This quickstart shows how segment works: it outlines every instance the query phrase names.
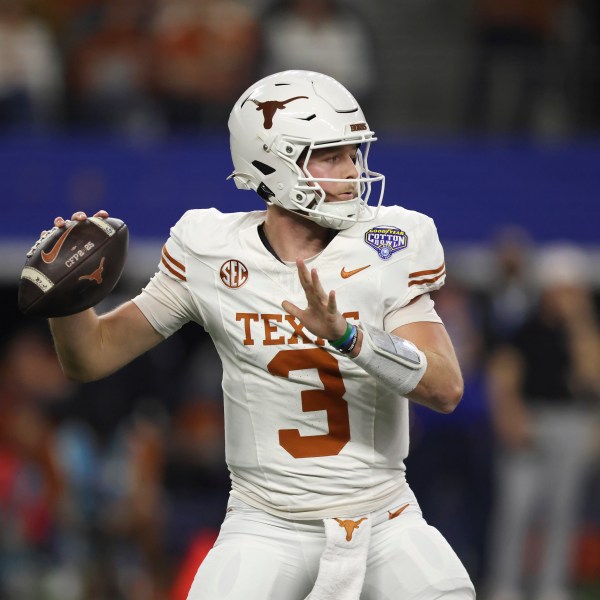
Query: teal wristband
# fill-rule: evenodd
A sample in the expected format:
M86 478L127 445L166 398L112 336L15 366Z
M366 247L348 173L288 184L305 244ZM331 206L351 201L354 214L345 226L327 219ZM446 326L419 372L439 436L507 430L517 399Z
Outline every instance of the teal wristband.
M329 344L333 346L334 348L338 349L342 347L349 341L353 334L354 327L347 322L347 328L343 335L339 338L335 340L328 340Z

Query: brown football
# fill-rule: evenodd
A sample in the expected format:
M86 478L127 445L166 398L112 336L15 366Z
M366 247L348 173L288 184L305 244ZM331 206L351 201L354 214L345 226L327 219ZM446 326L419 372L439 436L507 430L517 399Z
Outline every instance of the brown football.
M67 221L64 228L55 228L44 234L29 251L21 276L18 293L18 307L24 314L49 318L71 315L96 305L112 291L121 276L126 259L128 243L128 229L123 221L113 218L90 217L84 221Z

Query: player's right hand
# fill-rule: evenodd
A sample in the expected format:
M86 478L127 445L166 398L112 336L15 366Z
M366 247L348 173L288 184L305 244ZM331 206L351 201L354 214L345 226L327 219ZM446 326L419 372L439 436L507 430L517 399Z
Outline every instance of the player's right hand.
M88 218L86 213L82 211L78 211L72 214L71 220L80 221L84 221ZM54 226L61 228L65 226L66 222L60 215L54 219ZM99 210L93 215L94 217L105 218L109 217L109 213L104 210Z
M51 233L51 230L42 230L38 239L29 251L27 256L31 256L40 243ZM85 221L87 217L86 213L82 211L78 211L72 214L71 220L81 221ZM57 228L64 228L67 222L60 216L59 216L54 219L54 226ZM105 218L109 217L109 213L104 210L99 210L92 216L96 217Z

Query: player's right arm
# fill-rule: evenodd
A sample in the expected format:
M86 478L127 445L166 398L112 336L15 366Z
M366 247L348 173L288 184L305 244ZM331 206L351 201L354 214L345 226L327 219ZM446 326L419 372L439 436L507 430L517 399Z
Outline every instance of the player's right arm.
M129 301L108 313L99 316L93 308L70 316L49 319L50 326L59 360L64 372L70 379L83 382L100 379L116 371L165 339L153 327L135 303ZM72 220L85 220L88 216L82 212L77 212L72 216ZM58 227L62 227L66 224L62 217L57 217L53 223ZM104 218L108 217L107 211L98 211L95 216Z
M71 316L49 319L50 326L59 360L65 375L73 380L87 382L100 379L116 371L159 343L164 339L151 325L138 307L133 302L129 301L110 312L99 316L93 308Z

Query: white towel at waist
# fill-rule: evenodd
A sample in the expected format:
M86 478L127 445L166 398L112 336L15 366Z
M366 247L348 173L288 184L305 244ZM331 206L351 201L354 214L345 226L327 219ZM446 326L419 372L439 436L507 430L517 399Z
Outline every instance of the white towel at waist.
M305 600L359 600L364 581L371 533L371 515L349 519L339 518L328 518L324 519L326 538L325 548L321 556L318 574L314 587Z

